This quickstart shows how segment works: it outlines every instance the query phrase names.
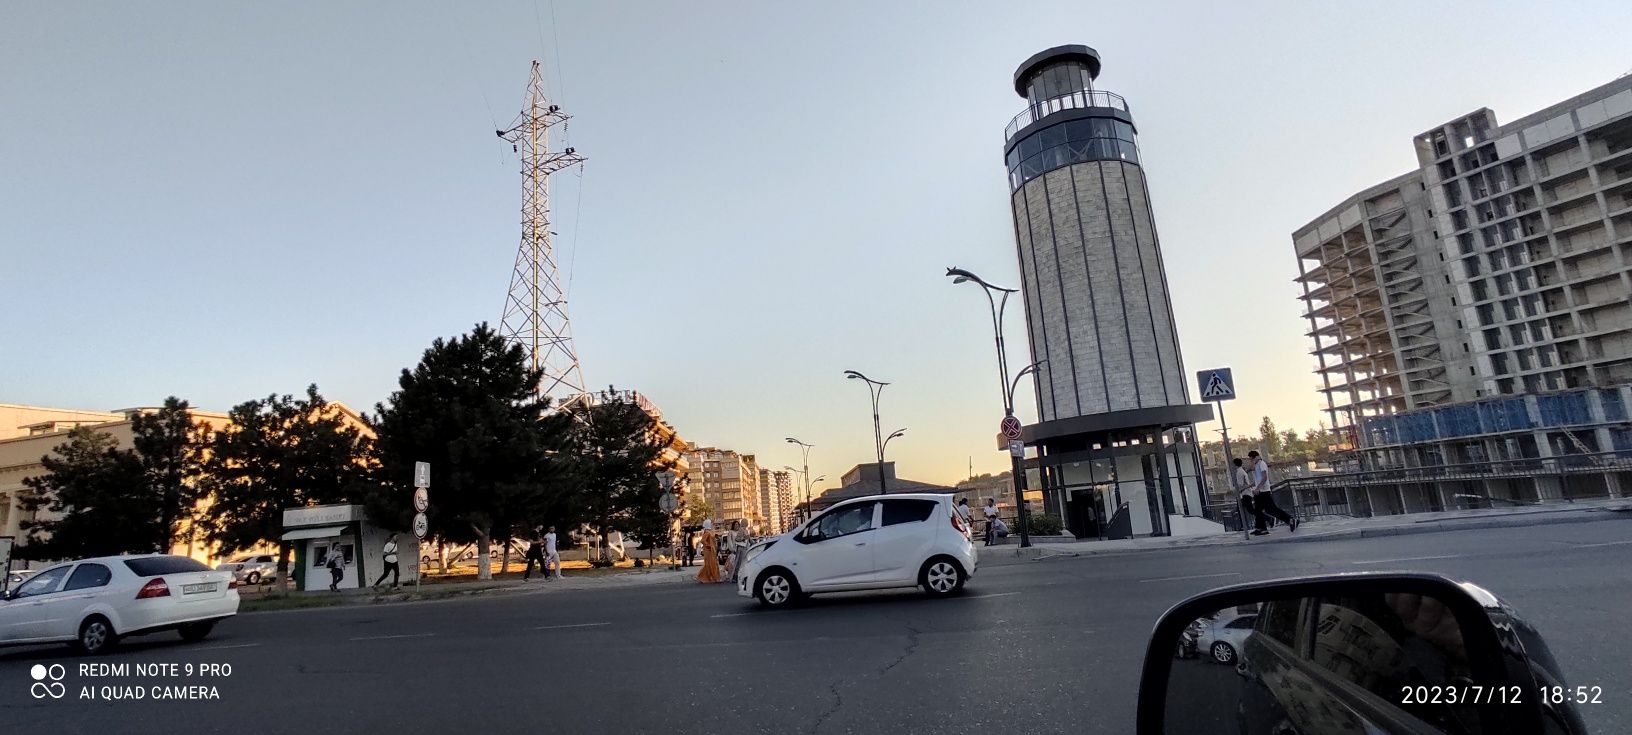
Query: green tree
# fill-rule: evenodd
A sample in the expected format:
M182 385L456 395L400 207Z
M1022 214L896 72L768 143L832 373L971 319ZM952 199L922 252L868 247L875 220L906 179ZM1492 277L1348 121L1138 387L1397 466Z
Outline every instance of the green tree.
M581 512L581 520L603 536L615 530L630 534L653 530L667 515L658 507L663 491L655 473L666 468L660 460L665 447L655 419L639 406L610 388L599 403L577 403L565 411L573 418L567 442L577 493L572 506Z
M156 497L160 536L154 546L161 551L167 551L181 539L184 528L191 533L203 491L201 480L203 451L209 436L208 427L195 424L187 401L170 396L157 412L139 413L132 418L133 447L142 467L148 494Z
M1278 458L1283 448L1281 444L1282 437L1277 431L1274 423L1268 416L1264 416L1260 425L1258 439L1260 446L1260 451L1273 460Z
M75 558L158 551L166 533L156 510L159 498L145 478L144 467L136 452L119 448L111 435L80 426L69 432L65 441L40 460L46 473L24 479L19 505L26 513L47 509L56 517L39 520L25 520L21 524L26 536L18 554L31 558Z
M713 518L714 510L701 491L685 495L681 509L682 513L682 524L689 527L700 526L704 521Z
M286 579L291 545L281 540L283 509L344 502L361 496L370 478L370 446L368 437L353 423L346 421L340 409L323 398L313 384L302 398L274 395L236 405L229 413L230 423L225 429L214 434L204 468L203 485L213 500L207 524L209 537L229 553L276 541L280 548L278 576Z
M467 334L450 340L436 339L414 368L401 371L398 390L377 407L372 422L378 434L376 444L380 474L368 502L370 516L384 524L404 528L413 512L409 491L415 461L429 462L432 469L431 504L427 514L431 535L451 543L477 543L478 578L491 579L489 556L492 541L508 541L517 530L549 517L564 531L567 527L574 479L563 472L560 454L571 419L563 413L547 414L548 398L537 394L542 372L529 367L527 354L519 344L509 343L483 322Z

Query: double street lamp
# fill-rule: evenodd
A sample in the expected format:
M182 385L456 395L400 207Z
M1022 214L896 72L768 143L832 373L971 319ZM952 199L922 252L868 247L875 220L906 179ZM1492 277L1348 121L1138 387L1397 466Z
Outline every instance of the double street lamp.
M805 488L804 518L809 518L811 514L811 501L810 494L812 485L825 480L825 475L814 478L809 478L808 463L807 468L802 471L798 468L790 466L784 466L783 469L792 473L800 475L801 481Z
M881 494L888 493L884 464L884 449L888 440L884 436L881 430L879 411L879 403L882 389L890 383L870 379L857 371L847 369L844 373L847 379L858 379L864 381L868 387L872 403L872 414L875 436L875 445L877 456L877 465ZM903 429L890 435L891 439L904 433Z
M815 445L807 444L793 437L788 437L784 441L800 446L802 451L803 466L802 477L804 481L805 491L805 509L806 517L809 518L811 498L811 486L812 482L809 477L808 458L810 449ZM784 468L793 471L792 467Z
M1014 394L1020 381L1024 376L1034 373L1045 361L1037 361L1019 371L1011 380L1007 363L1002 319L1008 298L1018 290L992 285L971 272L960 268L948 268L946 274L956 284L973 281L982 287L989 301L997 354L1001 393L1005 414L1005 422L1014 415ZM1021 547L1030 547L1028 515L1025 499L1026 479L1023 455L1011 452L1011 473L1014 487Z

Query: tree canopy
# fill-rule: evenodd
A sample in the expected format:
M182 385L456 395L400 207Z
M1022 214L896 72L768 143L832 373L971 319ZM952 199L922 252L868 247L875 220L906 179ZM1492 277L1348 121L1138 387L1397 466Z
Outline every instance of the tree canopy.
M19 499L24 511L50 510L54 517L20 523L26 535L18 554L30 558L79 558L127 553L148 553L160 550L168 537L156 511L160 498L146 478L143 463L135 451L120 448L112 435L83 426L69 431L66 439L40 461L47 472L23 480L25 488Z

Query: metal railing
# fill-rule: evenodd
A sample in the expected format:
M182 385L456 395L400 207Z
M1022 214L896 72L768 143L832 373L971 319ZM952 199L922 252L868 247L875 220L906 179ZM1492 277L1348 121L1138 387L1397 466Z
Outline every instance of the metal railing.
M1077 92L1052 98L1030 105L1012 119L1005 129L1005 141L1012 139L1019 130L1048 115L1065 110L1095 108L1109 108L1129 112L1129 108L1124 98L1114 93L1090 90L1082 90Z
M1377 469L1348 473L1338 473L1282 480L1274 485L1274 489L1301 489L1366 485L1488 479L1492 478L1550 476L1565 474L1587 474L1608 471L1632 471L1632 451L1618 451L1562 455L1543 458L1531 458L1445 465Z

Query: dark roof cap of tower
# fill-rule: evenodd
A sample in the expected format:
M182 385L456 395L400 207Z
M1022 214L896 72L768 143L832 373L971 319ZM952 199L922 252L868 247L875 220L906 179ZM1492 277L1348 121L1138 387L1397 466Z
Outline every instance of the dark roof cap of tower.
M1091 78L1097 78L1101 67L1100 57L1096 50L1084 45L1072 44L1053 47L1033 55L1020 65L1014 73L1014 84L1016 92L1022 97L1027 97L1026 88L1031 76L1042 67L1062 61L1075 60L1086 63Z

